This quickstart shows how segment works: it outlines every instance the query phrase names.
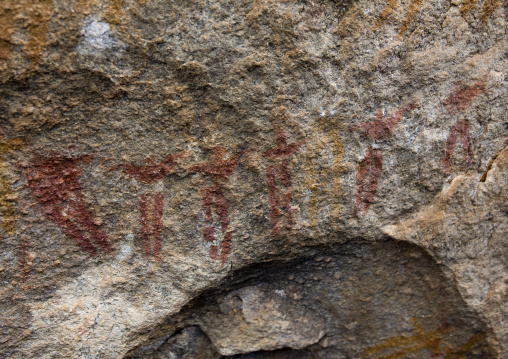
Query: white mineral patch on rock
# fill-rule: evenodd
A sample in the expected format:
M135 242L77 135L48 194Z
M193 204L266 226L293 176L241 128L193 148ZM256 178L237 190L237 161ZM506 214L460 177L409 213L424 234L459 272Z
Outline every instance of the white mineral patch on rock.
M115 35L111 30L110 25L106 22L100 21L94 17L90 17L85 19L83 27L81 31L82 39L80 43L77 47L77 52L82 55L93 55L98 56L102 55L108 51L119 52L123 51L124 46L118 40Z

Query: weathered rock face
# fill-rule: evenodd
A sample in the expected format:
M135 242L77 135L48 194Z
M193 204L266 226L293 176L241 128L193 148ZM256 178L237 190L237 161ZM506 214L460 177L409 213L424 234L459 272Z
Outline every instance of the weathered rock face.
M453 357L465 351L477 357L489 357L490 353L486 346L484 329L474 314L468 311L459 294L443 275L435 276L440 270L431 258L416 247L401 243L382 242L376 244L357 242L315 249L310 258L303 258L293 262L278 262L247 270L237 277L240 283L233 280L235 289L222 289L228 294L205 293L179 314L186 318L178 323L186 329L168 339L183 341L191 332L193 338L209 338L207 349L214 348L217 356L291 348L295 358L323 357L327 358L370 357L385 357L386 353L398 353L399 357L421 358L423 349L432 354ZM166 358L179 346L174 344L169 348L165 345L139 349L128 357ZM214 357L207 352L201 358ZM203 332L195 333L199 327Z
M508 158L506 1L255 0L217 1L93 0L3 0L0 4L0 248L1 358L508 358Z

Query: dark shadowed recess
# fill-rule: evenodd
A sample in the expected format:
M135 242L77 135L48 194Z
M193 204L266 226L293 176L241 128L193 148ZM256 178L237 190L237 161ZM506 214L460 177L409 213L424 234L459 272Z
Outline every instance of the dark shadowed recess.
M266 351L262 351L245 354L241 354L233 356L223 357L226 359L313 359L314 357L312 354L304 350L286 349L280 349L282 350Z
M492 358L493 354L488 346L485 326L477 314L468 309L453 283L445 277L440 267L431 257L417 246L389 239L375 243L358 240L335 246L310 248L301 258L260 263L234 272L217 287L206 291L148 335L152 339L143 346L131 350L125 358L179 358L183 359L210 358L334 358ZM287 345L288 336L312 337L312 331L320 333L310 345ZM262 322L272 317L271 308L277 308L273 318L289 323L289 331L277 332L278 325ZM265 333L271 348L259 348L254 341ZM233 349L224 347L224 343L232 343ZM145 337L148 333L137 333Z

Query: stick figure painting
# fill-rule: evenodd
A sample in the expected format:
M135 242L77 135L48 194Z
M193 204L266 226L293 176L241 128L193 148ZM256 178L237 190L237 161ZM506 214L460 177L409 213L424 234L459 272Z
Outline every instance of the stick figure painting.
M281 228L279 224L280 217L286 216L286 229L291 230L294 224L294 218L293 211L291 207L291 201L293 197L293 191L292 180L288 168L290 156L294 155L306 141L305 140L288 144L286 135L281 128L275 126L276 140L276 146L263 152L263 156L272 162L266 169L266 178L268 189L270 208L271 234L276 235ZM279 181L280 186L276 185Z
M208 162L190 167L189 173L199 173L211 179L212 185L201 189L202 204L204 215L204 238L207 243L210 243L209 254L212 259L220 259L224 264L228 259L231 248L232 234L229 230L230 219L228 209L228 204L224 190L225 185L237 166L240 158L247 150L243 150L231 157L226 158L227 153L225 148L221 146L216 146L213 151L212 159ZM215 241L213 211L214 206L221 227L222 239L219 245L213 244Z
M473 152L470 131L471 124L469 120L463 118L458 120L450 129L445 148L443 159L443 164L444 172L448 175L452 173L452 156L459 136L463 152L463 170L466 170L473 162ZM469 86L459 83L460 86L442 102L450 115L459 115L467 110L473 103L475 97L481 93L485 92L488 78L488 75L484 75L475 83Z
M129 179L133 179L140 183L152 186L148 192L141 195L139 199L139 204L141 231L145 256L148 260L152 254L151 238L153 241L153 258L157 261L161 261L162 239L161 233L162 227L162 220L164 205L164 200L161 179L172 171L178 159L184 156L184 152L166 156L160 163L156 163L150 158L145 159L146 165L120 164L113 167L109 171L120 169Z
M359 131L368 139L375 143L370 145L369 144L366 154L359 164L357 176L356 193L356 198L352 214L353 218L358 216L359 212L367 213L371 204L373 203L378 184L382 171L382 166L383 150L378 142L391 136L392 130L405 114L416 108L416 104L409 104L398 109L392 112L388 118L383 119L383 112L380 108L377 112L375 121L366 121L351 127L351 129L355 129ZM368 185L366 182L369 175L371 176Z

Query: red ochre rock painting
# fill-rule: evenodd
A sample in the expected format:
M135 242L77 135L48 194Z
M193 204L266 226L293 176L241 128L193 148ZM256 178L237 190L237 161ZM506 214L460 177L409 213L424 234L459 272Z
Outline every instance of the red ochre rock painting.
M141 231L145 256L148 260L150 257L151 247L150 238L153 238L154 245L153 248L153 256L156 261L161 261L162 239L161 233L162 227L162 220L164 205L163 193L147 193L140 196L139 203ZM157 182L170 172L176 164L179 158L184 157L184 152L168 156L157 164L150 158L145 159L146 165L140 166L132 164L120 164L113 167L108 171L121 170L130 179L134 179L139 182L145 184L151 184Z
M469 86L462 86L456 91L447 97L442 103L451 114L464 111L471 105L475 97L479 94L485 91L488 75L484 75L482 78L473 85Z
M162 239L161 233L162 227L162 220L164 205L163 193L148 193L141 195L139 200L140 218L141 227L145 257L150 258L151 247L150 243L150 239L152 236L154 243L153 256L156 261L161 261Z
M291 230L294 224L294 215L290 203L293 197L293 193L292 180L288 169L289 161L289 157L296 153L303 144L308 141L304 140L287 145L287 139L283 130L279 127L275 127L276 141L276 147L269 149L263 153L263 157L267 158L273 162L266 170L266 178L268 189L270 209L271 211L270 219L271 223L271 234L275 235L280 232L279 218L283 216L285 208L286 224L287 230ZM277 186L277 180L280 184L280 193L278 193Z
M106 234L100 230L92 214L85 203L81 185L79 182L82 172L77 165L81 162L88 164L92 161L92 155L70 156L64 156L52 153L46 157L34 157L29 161L20 165L24 170L28 185L37 201L42 207L45 215L59 226L66 236L72 239L84 250L93 255L97 255L97 250L92 241L109 254L114 250L108 242Z
M382 171L382 161L383 151L380 149L374 149L370 146L369 146L366 154L359 165L357 176L356 197L355 205L352 213L352 217L357 217L359 211L361 210L365 213L367 213L370 206L373 202L376 191L377 191L378 181ZM370 180L367 187L365 183L369 173L370 175Z
M146 165L139 166L132 164L120 164L112 167L109 171L114 171L120 169L128 178L132 178L141 183L150 184L162 179L166 174L170 173L172 169L177 162L178 159L183 157L185 153L181 152L181 153L170 155L165 158L158 164L154 163L153 159L149 158L145 159Z
M471 145L471 137L469 131L470 126L468 120L460 120L455 124L451 128L446 144L443 160L443 164L444 170L446 174L451 174L451 157L457 141L458 136L460 136L460 141L462 145L463 153L463 160L464 170L472 163L473 155Z
M361 209L366 214L370 206L373 202L382 170L382 165L383 149L375 149L370 144L366 154L359 165L357 176L356 195L356 199L352 214L352 218L356 217ZM366 121L359 124L351 126L351 128L359 131L367 138L372 141L381 140L387 138L391 135L393 129L406 113L410 112L416 108L416 104L410 104L394 111L387 119L383 119L383 113L380 108L377 112L375 121ZM367 178L370 174L370 180L367 186L366 182Z
M469 122L463 119L458 121L451 128L446 142L443 160L443 167L446 174L451 174L451 157L459 136L462 145L464 162L463 161L464 170L472 163L473 157L470 132L469 133L470 126ZM446 108L450 114L453 114L465 111L473 102L475 97L486 90L486 86L488 78L488 74L486 74L474 84L469 86L462 86L441 102Z
M218 245L210 244L209 254L212 259L220 259L224 264L228 259L231 248L232 233L228 230L230 222L227 199L226 199L223 187L237 166L240 158L247 150L240 151L236 155L226 159L226 149L220 146L214 148L212 159L209 162L193 166L189 169L189 173L199 173L212 179L213 185L205 188L200 191L202 199L202 204L204 215L204 238L206 242L210 243L215 241L213 221L213 209L215 206L215 211L219 219L223 236L220 246L220 254Z

